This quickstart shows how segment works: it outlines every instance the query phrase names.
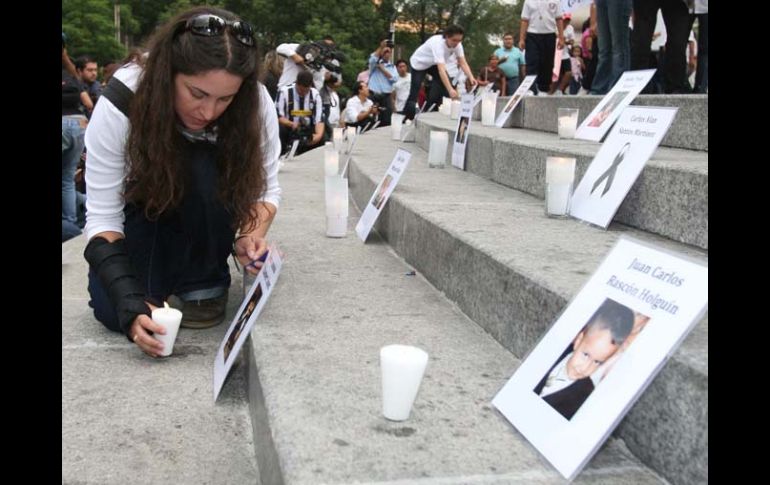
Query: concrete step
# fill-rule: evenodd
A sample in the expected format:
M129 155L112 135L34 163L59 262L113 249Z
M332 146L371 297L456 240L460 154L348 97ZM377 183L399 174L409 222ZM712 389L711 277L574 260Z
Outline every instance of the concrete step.
M325 238L323 150L313 150L286 164L280 175L284 196L279 213L271 228L270 239L279 242L286 255L280 280L252 333L249 381L260 470L265 484L456 484L564 484L559 475L489 403L521 362L419 275L407 275L413 267L398 257L374 232L365 245L353 233L359 214L352 206L346 239ZM427 350L431 358L410 419L404 422L389 422L381 415L379 348L394 343L415 345ZM619 439L610 439L574 483L666 483L654 472L639 463ZM370 133L358 140L362 147L374 148ZM430 190L412 194L426 201L433 196ZM362 190L361 170L356 169L356 191ZM393 155L390 145L380 145L389 152L376 157ZM469 266L460 272L472 279ZM431 246L420 246L423 252L432 252ZM376 164L382 176L386 166Z
M413 154L410 165L382 213L376 228L396 252L449 298L470 318L516 356L526 356L596 268L620 235L625 234L705 261L707 252L613 222L607 232L573 220L555 220L544 217L543 200L448 166L445 170L427 168L427 154L414 144L405 144ZM674 483L704 483L708 475L708 325L705 319L699 323L623 421L614 435L623 439L634 454ZM358 206L366 204L394 154L397 145L389 140L387 130L378 130L363 137L356 146L350 172L351 193Z
M679 108L671 127L662 141L660 146L693 150L708 151L708 95L639 95L631 102L632 106L646 106L675 107ZM505 127L522 128L557 133L557 108L579 108L579 122L580 124L604 97L596 95L578 96L554 96L541 95L524 97L506 122ZM502 111L509 97L499 97L496 110L496 115ZM480 103L474 112L474 119L480 120Z
M95 485L136 483L169 484L231 484L259 483L247 396L245 362L237 365L223 389L217 404L213 403L212 381L214 356L227 328L226 324L205 330L180 329L172 356L157 360L145 355L122 335L107 330L95 320L88 305L87 280L87 264L82 256L85 243L84 235L62 244L62 483ZM234 284L230 294L227 322L231 320L241 301L240 289Z
M650 232L705 249L708 248L708 152L659 147L648 162L616 213L614 220ZM498 183L527 193L541 199L544 197L545 161L548 156L571 156L577 159L576 182L580 180L602 144L590 141L559 139L556 134L531 130L501 129L474 123L469 134L466 156L466 171L476 174ZM429 145L429 130L440 130L454 133L458 122L436 112L420 115L415 132L417 145L427 152ZM451 161L451 143L447 153L447 162Z

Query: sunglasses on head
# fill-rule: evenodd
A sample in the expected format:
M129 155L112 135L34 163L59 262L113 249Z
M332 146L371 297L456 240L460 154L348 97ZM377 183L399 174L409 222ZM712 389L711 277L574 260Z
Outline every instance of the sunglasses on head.
M228 21L216 15L210 14L202 14L187 20L184 27L184 31L189 31L196 35L211 37L224 35L225 29L229 27L230 33L241 43L250 47L254 47L256 43L253 35L253 29L249 23L242 21Z

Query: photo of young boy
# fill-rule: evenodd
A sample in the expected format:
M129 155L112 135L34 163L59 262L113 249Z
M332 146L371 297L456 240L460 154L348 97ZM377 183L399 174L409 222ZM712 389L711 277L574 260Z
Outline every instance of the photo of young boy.
M533 390L541 398L568 420L572 418L596 387L591 376L621 348L633 329L635 317L634 312L628 307L610 299L605 299L589 320Z

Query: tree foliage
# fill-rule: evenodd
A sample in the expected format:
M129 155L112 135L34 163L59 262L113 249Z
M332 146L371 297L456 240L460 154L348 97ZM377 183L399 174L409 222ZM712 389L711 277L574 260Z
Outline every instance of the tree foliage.
M254 26L263 53L286 41L300 43L331 35L349 60L343 64L343 77L347 86L352 87L358 72L365 69L368 57L382 39L388 37L391 20L397 15L395 57L407 58L429 36L451 24L461 25L467 31L463 43L469 63L475 72L485 64L488 56L498 45L493 43L504 31L518 32L522 3L500 0L295 0L122 0L121 4L121 28L133 45L143 45L156 27L181 11L194 5L216 5L235 12ZM103 63L123 56L126 49L115 41L113 21L113 0L62 0L62 27L70 38L70 55L93 54Z

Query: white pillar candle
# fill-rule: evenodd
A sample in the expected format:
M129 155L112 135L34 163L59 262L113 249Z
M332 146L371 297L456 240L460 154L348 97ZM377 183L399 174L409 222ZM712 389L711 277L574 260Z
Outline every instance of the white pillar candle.
M448 143L448 132L433 130L430 133L428 164L431 168L437 167L438 168L444 168L446 156L446 152Z
M578 122L578 109L566 108L558 108L558 136L561 138L574 138Z
M324 162L325 169L325 175L329 176L338 174L339 168L339 160L338 153L334 146L333 142L325 142L325 164Z
M545 183L546 214L550 216L555 216L564 217L568 214L574 179L576 158L548 157L546 164L546 185Z
M343 128L335 127L333 130L333 142L336 149L338 153L343 150L343 138L344 134L343 132Z
M391 140L400 140L401 136L401 130L404 118L403 114L394 113L391 117Z
M496 92L495 95L491 95L485 94L482 99L481 116L481 121L483 126L493 126L495 123L495 118L497 98Z
M395 421L402 421L408 419L422 380L428 361L428 354L423 350L413 346L397 345L390 345L380 348L380 357L382 381L383 414L385 418Z
M161 356L167 356L171 355L176 338L181 323L182 313L178 310L170 307L165 302L165 307L157 308L152 311L151 318L154 322L164 327L166 332L165 334L154 333L154 338L163 343L164 347Z
M449 116L451 113L451 105L452 99L448 97L444 97L443 96L441 105L439 107L439 112L442 114Z
M347 232L347 221L349 209L348 198L348 180L340 175L332 175L325 178L326 223L327 221L326 234L329 237L345 237Z
M461 111L461 102L458 100L452 100L451 105L450 119L458 119Z

